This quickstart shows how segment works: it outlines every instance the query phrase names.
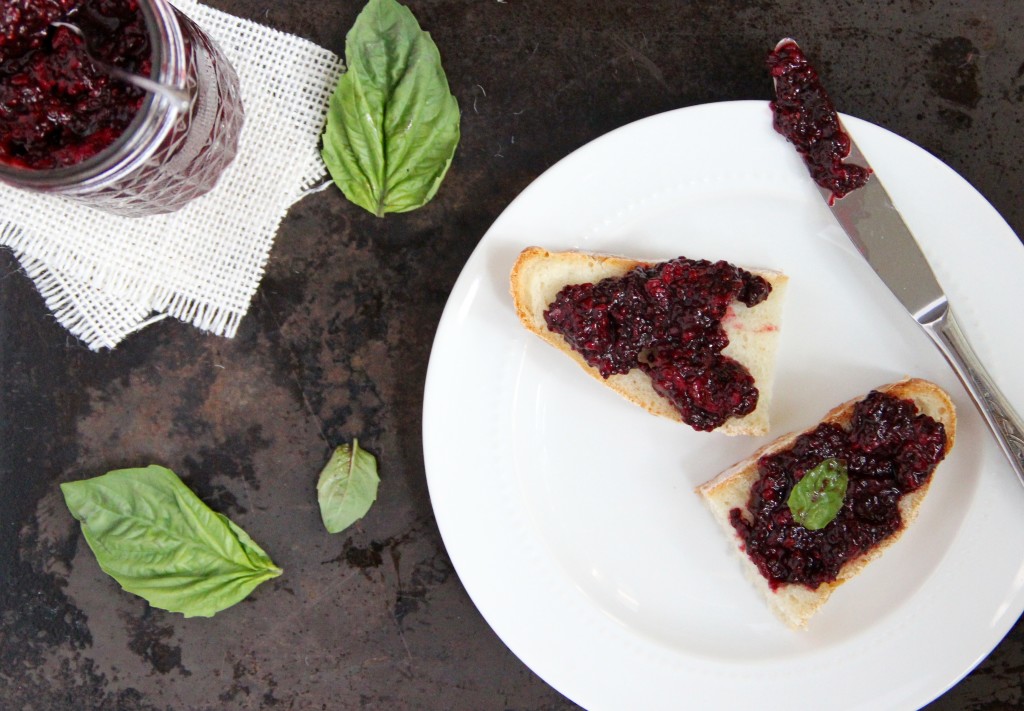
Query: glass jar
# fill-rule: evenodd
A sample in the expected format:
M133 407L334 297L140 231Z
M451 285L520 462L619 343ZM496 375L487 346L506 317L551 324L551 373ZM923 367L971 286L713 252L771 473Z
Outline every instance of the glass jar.
M152 67L150 79L188 93L189 100L187 109L165 96L149 92L129 125L113 143L93 156L71 166L49 169L36 169L8 165L0 160L0 181L21 188L59 195L120 215L139 216L175 211L213 188L223 171L234 159L244 116L237 75L213 41L199 27L164 0L137 0L150 39Z

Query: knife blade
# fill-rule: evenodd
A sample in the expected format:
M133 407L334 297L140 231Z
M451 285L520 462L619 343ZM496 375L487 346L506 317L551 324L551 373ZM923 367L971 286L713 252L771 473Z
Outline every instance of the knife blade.
M956 320L947 297L911 230L894 204L876 172L836 114L835 119L839 128L849 139L848 162L870 170L866 183L840 196L819 183L818 188L836 220L868 263L909 314L926 332L952 368L979 411L1020 481L1024 485L1024 423L995 383L972 348ZM787 38L778 44L776 51L788 43L796 44Z

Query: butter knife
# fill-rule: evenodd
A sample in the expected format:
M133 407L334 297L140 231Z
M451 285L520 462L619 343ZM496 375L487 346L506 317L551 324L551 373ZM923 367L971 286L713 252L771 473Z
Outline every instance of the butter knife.
M1020 480L1024 485L1024 423L994 382L971 347L955 318L948 299L914 237L881 182L850 134L843 130L849 138L850 148L847 161L871 170L864 185L837 198L829 188L818 186L833 215L856 247L883 282L933 341L961 381Z
M1024 423L991 378L955 319L947 297L913 235L889 196L877 173L872 170L865 184L836 201L830 191L817 187L833 214L857 249L913 318L933 340L968 392L1020 480L1024 485ZM870 166L851 135L849 161L866 167Z
M831 201L830 210L858 250L884 283L931 338L963 384L1020 480L1024 484L1024 423L994 382L975 353L957 322L948 300L914 237L874 171L866 184L839 199L831 200L831 191L819 188L826 200ZM866 167L871 167L851 137L850 160Z

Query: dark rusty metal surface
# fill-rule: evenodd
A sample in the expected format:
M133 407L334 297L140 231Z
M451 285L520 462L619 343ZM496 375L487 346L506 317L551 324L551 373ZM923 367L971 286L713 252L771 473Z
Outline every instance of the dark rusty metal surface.
M311 196L292 208L279 234L261 287L236 339L220 339L168 320L147 328L111 352L92 354L57 326L8 251L0 256L0 709L567 709L575 707L518 661L489 629L459 584L432 517L421 449L421 396L432 337L450 288L474 246L503 208L540 173L569 152L617 126L666 110L716 100L769 98L764 54L781 36L795 36L817 63L841 110L885 126L936 154L981 191L1019 234L1024 234L1022 117L1024 105L1024 3L973 0L816 1L411 0L410 7L436 40L463 113L462 143L439 197L420 211L379 220L350 205L334 188ZM123 592L101 572L61 500L58 483L150 461L174 468L206 502L246 528L287 572L209 621L166 614ZM380 498L364 521L333 537L320 525L313 486L332 446L355 436L381 460ZM928 708L990 711L1024 707L1024 626L1018 625L986 660ZM214 6L301 35L339 52L362 2L215 0Z

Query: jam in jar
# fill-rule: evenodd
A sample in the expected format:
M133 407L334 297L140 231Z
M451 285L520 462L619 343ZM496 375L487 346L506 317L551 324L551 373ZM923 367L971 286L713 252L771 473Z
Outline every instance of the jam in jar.
M218 48L194 23L163 0L7 0L0 11L0 180L18 187L61 195L119 214L141 215L172 211L210 190L235 156L243 115L237 76ZM188 93L188 109L111 76L110 65ZM81 35L60 23L77 25Z

